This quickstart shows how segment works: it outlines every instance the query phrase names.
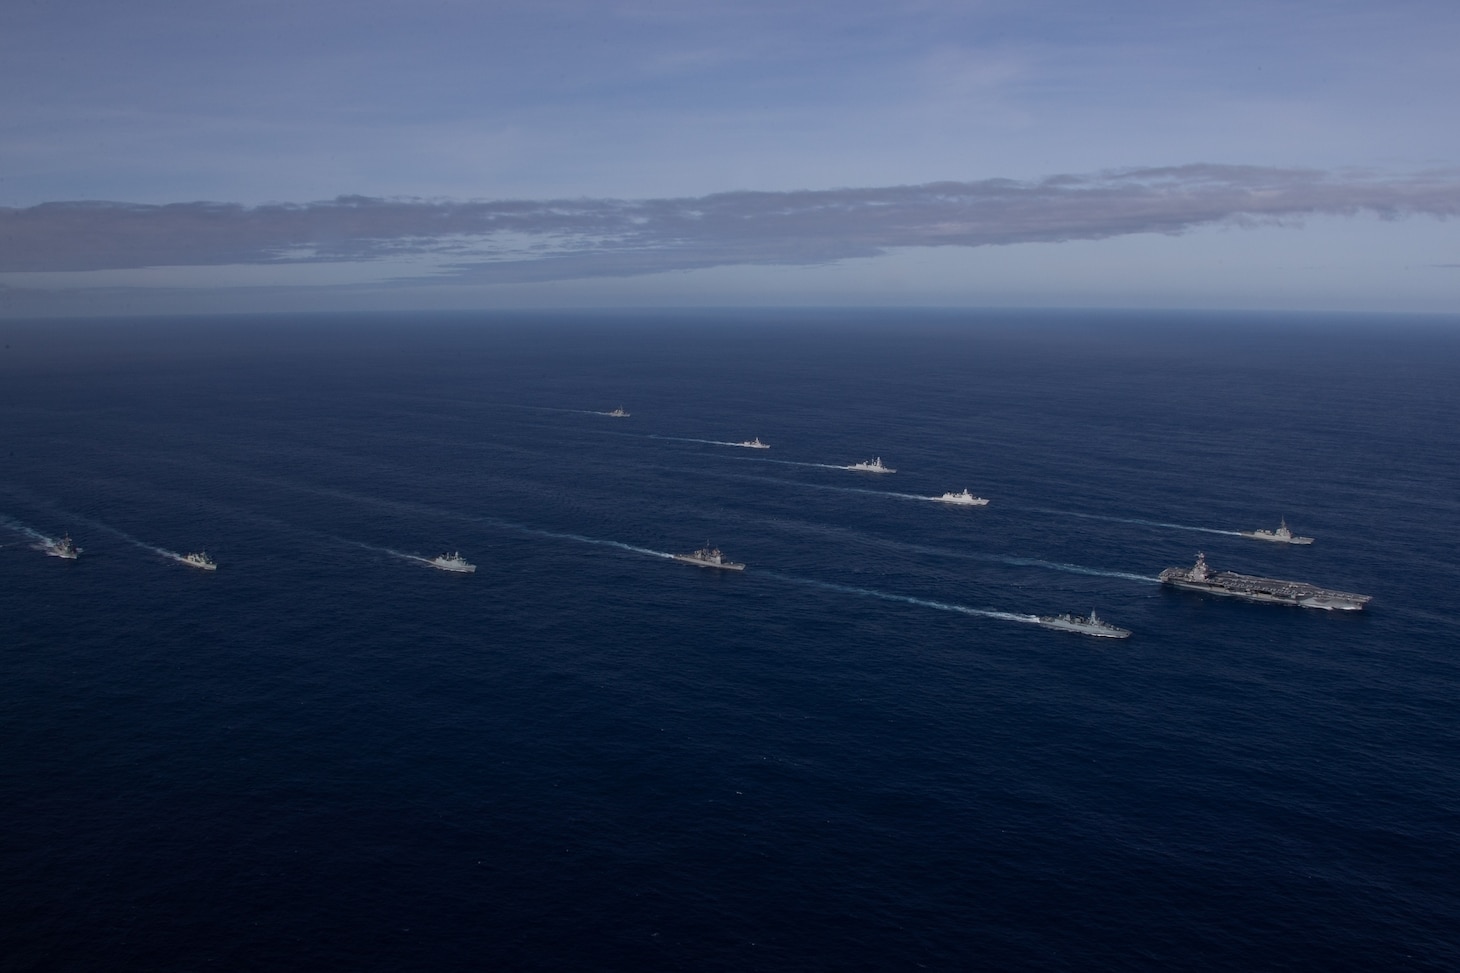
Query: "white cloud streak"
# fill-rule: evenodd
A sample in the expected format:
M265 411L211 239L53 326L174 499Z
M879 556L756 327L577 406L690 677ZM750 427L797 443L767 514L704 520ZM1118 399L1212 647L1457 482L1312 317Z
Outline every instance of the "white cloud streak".
M416 262L436 281L484 283L564 280L736 265L812 265L875 255L900 247L969 247L1090 240L1149 233L1177 234L1210 225L1266 225L1300 221L1306 216L1372 213L1388 219L1422 214L1443 219L1460 214L1460 173L1449 171L1401 174L1360 173L1201 164L1016 181L1004 179L905 186L777 192L726 192L696 198L461 201L343 197L323 202L252 206L204 202L151 205L105 202L48 203L24 208L0 208L0 272L19 274L232 265L291 266Z

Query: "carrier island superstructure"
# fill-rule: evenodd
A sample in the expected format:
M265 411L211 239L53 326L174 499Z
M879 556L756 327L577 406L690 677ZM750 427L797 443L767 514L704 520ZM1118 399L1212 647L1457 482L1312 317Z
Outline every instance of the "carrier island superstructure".
M1306 583L1265 578L1228 572L1212 572L1207 566L1204 555L1199 552L1194 566L1190 568L1169 567L1158 576L1161 582L1180 588L1259 602L1331 610L1360 611L1372 600L1370 596L1321 588Z

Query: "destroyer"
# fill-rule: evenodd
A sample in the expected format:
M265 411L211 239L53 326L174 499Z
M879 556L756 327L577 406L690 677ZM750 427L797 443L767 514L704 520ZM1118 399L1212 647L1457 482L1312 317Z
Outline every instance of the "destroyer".
M605 414L611 417L626 418L631 415L621 406L614 410Z
M769 449L770 447L766 444L762 443L758 438L758 437L750 441L743 441L736 444L741 447L757 449Z
M987 499L974 496L966 489L960 493L946 493L938 497L930 498L938 502L961 505L982 506L990 503Z
M711 548L707 541L706 546L690 554L676 554L671 556L674 560L703 567L737 571L745 570L745 564L725 560L721 551L717 548Z
M451 553L444 553L427 562L433 567L447 571L461 573L472 573L476 571L476 566L467 562L459 553L453 552Z
M1164 570L1158 578L1161 582L1185 589L1240 598L1251 601L1332 610L1361 610L1372 600L1370 596L1326 589L1303 583L1250 576L1229 572L1210 572L1203 554L1199 553L1194 566L1189 569L1174 567Z
M204 570L211 571L215 571L217 567L216 563L204 552L198 552L180 556L178 559L181 563Z
M871 461L862 462L849 465L845 468L850 470L885 474L896 473L895 469L883 465L879 457Z
M1300 545L1309 545L1313 544L1313 538L1297 536L1293 534L1283 519L1276 530L1266 530L1242 531L1239 535L1246 538L1264 541Z
M1094 610L1087 616L1064 614L1053 616L1038 616L1038 623L1044 627L1099 637L1125 639L1131 635L1130 631L1113 625L1098 618Z
M48 555L73 560L77 559L82 549L76 546L67 532L61 539L54 541L49 541L41 547Z

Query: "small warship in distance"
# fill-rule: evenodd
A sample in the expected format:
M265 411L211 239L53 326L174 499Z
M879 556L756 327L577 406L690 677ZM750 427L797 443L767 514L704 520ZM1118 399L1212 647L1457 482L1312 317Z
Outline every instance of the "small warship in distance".
M1313 538L1297 536L1293 534L1283 519L1276 530L1268 530L1240 531L1240 537L1264 541L1301 545L1309 545L1313 543Z
M215 571L217 567L216 563L204 552L198 552L185 555L178 558L181 563L204 570L211 571Z
M42 548L48 555L73 560L77 559L82 549L76 546L68 533L58 540L49 542Z
M725 560L721 551L717 548L711 548L707 542L704 547L690 554L676 554L671 556L674 560L703 567L737 571L745 570L745 564Z
M451 553L444 553L429 561L430 565L441 570L460 573L474 573L477 567L469 563L456 552Z
M981 506L989 504L987 499L974 496L966 489L958 494L949 492L938 497L930 498L938 502L960 505Z
M1038 616L1038 623L1044 627L1099 637L1124 639L1131 635L1130 631L1110 624L1098 618L1094 610L1087 616L1064 614L1053 616Z
M1226 572L1210 572L1203 553L1199 553L1192 569L1174 567L1163 570L1158 579L1163 583L1185 589L1238 598L1251 601L1330 610L1360 611L1372 600L1371 596L1326 589L1300 582L1277 580Z
M757 449L769 449L770 447L766 444L762 443L758 438L758 437L750 441L743 441L736 444L741 447Z
M606 414L607 415L613 417L625 418L631 415L621 406Z
M849 465L845 468L850 470L877 473L896 473L895 469L883 465L879 457L870 461L862 462Z

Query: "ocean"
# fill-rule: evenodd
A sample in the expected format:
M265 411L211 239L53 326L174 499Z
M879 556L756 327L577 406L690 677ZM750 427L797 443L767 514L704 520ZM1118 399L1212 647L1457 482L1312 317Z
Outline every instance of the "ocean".
M0 967L7 971L195 970L1460 970L1460 320L1349 315L831 310L300 316L0 322ZM1203 552L1212 566L1373 595L1366 612L1297 610L1170 590L1155 578ZM1094 610L1134 634L1122 642L1042 629L1030 616ZM707 570L668 559L710 543L749 567L743 574ZM1236 535L1285 519L1312 547L1263 544ZM435 571L426 561L454 550L478 567L471 575ZM37 548L67 531L83 553L71 562ZM967 488L990 505L962 509L926 499ZM203 549L218 571L189 569L172 556ZM877 457L897 472L880 476L839 468Z

